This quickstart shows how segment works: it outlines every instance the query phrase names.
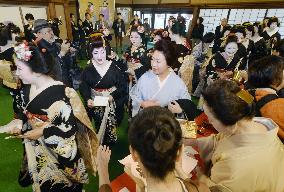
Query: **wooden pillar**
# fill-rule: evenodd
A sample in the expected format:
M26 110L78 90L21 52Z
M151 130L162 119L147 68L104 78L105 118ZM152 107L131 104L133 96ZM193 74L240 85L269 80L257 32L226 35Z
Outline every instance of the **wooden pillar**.
M72 34L71 23L70 19L69 4L69 0L67 0L64 2L65 18L67 30L67 35L68 39L72 39Z
M48 19L51 19L56 17L55 3L51 2L49 3L48 4L48 10L47 15Z
M190 24L188 32L188 39L191 39L191 37L193 29L197 22L197 20L199 16L200 9L198 7L194 7L193 10L193 18Z

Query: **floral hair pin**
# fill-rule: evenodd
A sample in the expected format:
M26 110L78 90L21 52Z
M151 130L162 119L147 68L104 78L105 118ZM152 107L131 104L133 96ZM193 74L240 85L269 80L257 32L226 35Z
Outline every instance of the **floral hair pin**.
M28 61L31 59L32 55L32 51L30 51L28 46L24 43L23 43L19 45L14 48L15 52L17 58L21 60Z

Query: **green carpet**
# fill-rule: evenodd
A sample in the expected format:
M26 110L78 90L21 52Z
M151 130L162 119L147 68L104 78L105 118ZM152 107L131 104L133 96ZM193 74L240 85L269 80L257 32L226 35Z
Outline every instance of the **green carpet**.
M19 139L11 139L7 140L3 139L8 135L0 134L0 192L25 192L32 191L31 187L27 188L23 188L19 185L17 181L22 157L23 146ZM123 173L123 166L119 164L118 160L122 159L124 157L129 153L128 149L127 134L127 130L128 118L126 114L121 125L118 129L118 141L112 148L112 154L109 167L110 175L110 179L112 180ZM13 116L12 99L9 93L8 89L0 86L0 126L4 125L12 120ZM91 192L98 191L98 177L90 176L90 183L84 186L85 192ZM86 61L80 61L80 66L86 66Z

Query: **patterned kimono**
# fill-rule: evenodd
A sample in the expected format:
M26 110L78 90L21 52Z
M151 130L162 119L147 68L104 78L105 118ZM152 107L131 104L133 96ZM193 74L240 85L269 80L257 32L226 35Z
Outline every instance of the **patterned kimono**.
M209 79L216 80L220 78L219 75L220 72L232 71L232 72L236 70L244 70L246 67L246 63L242 61L244 60L238 55L238 53L235 54L231 61L229 61L225 60L225 59L220 52L217 52L211 59L206 67L206 79L211 78ZM208 85L208 82L207 83Z
M57 191L64 191L81 190L77 187L88 182L88 175L86 171L87 166L94 174L96 170L95 161L95 156L98 145L97 139L87 115L78 95L73 89L66 87L60 83L58 83L47 88L30 100L30 94L31 86L25 86L21 91L20 97L17 97L18 101L18 107L22 109L22 115L21 119L26 122L23 127L22 132L26 132L33 129L44 128L42 136L36 140L24 139L25 150L28 167L29 172L33 182L33 191L50 191L51 189Z
M99 139L101 143L109 144L114 143L117 139L116 128L121 122L123 117L124 109L124 105L127 99L127 83L123 76L123 74L113 61L104 76L101 76L93 64L91 64L85 68L82 74L80 89L80 92L86 103L89 99L93 99L97 96L103 96L107 97L112 96L115 102L110 102L108 106L99 106L92 108L86 107L90 118L95 120L96 127L98 127L97 131L99 131Z
M124 57L127 62L127 68L126 72L133 70L134 71L136 80L138 80L144 73L150 69L150 63L147 56L146 49L142 44L140 47L138 47L135 51L131 50L132 47L131 46L125 51L124 56Z
M281 39L281 36L279 32L277 31L273 32L275 33L269 33L268 31L264 31L266 32L263 32L262 37L265 39L267 48L268 49L268 53L266 54L271 55L273 51L275 51L277 44Z
M141 109L140 105L142 101L151 100L157 100L161 107L166 107L173 101L177 101L183 109L189 119L192 119L197 116L196 108L192 102L186 86L180 77L173 72L175 71L171 71L167 78L161 83L158 76L151 71L146 72L138 81L137 86L133 87L131 91L130 96L132 100L133 109L132 114L133 116L137 114ZM183 108L187 106L187 109Z

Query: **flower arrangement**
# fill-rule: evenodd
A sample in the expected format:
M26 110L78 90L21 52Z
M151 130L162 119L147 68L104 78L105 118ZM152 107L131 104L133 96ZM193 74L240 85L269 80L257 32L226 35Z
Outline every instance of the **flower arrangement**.
M32 55L32 51L30 51L28 45L24 43L23 43L19 45L14 48L15 52L17 58L21 60L28 61L31 59Z

